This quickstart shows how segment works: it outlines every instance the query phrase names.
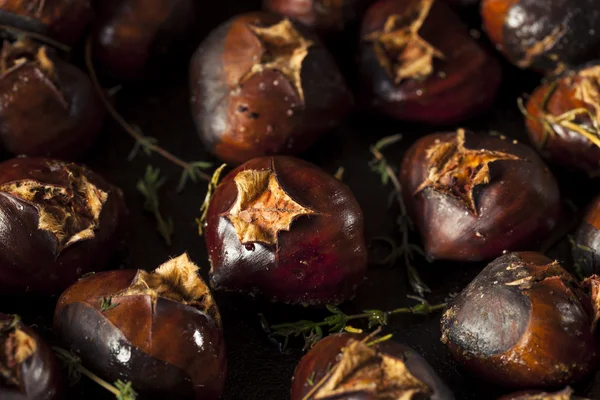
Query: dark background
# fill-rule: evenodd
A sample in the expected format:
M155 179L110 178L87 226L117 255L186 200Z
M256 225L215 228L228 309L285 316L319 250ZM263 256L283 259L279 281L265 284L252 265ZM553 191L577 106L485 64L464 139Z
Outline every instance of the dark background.
M131 235L128 254L111 268L141 268L151 270L169 258L187 251L206 277L209 269L204 241L197 233L196 219L206 191L206 182L189 183L183 193L177 194L175 190L181 170L157 156L139 155L131 162L126 159L135 142L117 125L107 118L104 133L83 161L124 190L131 215ZM259 323L258 313L264 313L269 322L276 323L307 319L319 320L328 314L321 311L268 303L237 295L217 293L216 298L223 317L229 364L228 379L224 399L287 399L294 368L302 355L302 342L292 342L288 352L283 353L270 341ZM456 130L456 126L438 128L404 123L366 114L358 109L345 124L315 145L303 157L333 174L340 165L345 168L344 180L353 191L363 208L368 237L389 236L398 239L395 220L399 210L387 207L391 186L384 187L369 167L369 145L387 135L402 133L405 139L385 152L392 164L399 165L404 151L417 138L426 133L445 130ZM117 106L127 120L136 125L147 135L156 137L162 146L188 161L206 160L221 164L206 153L196 134L189 111L186 55L161 75L143 85L124 87L118 94ZM423 355L455 393L457 399L492 399L505 392L472 379L455 364L440 341L439 314L431 316L395 316L383 333L393 333L394 340L406 343ZM490 113L467 122L463 126L482 133L493 131L527 142L522 116L516 106L516 99L536 86L541 79L535 74L518 70L505 63L504 80L499 98ZM356 299L340 307L348 314L371 308L387 310L415 303L405 297L410 292L404 267L400 261L396 266L370 266L366 282L359 288ZM419 259L416 263L433 292L426 298L432 303L442 302L451 293L460 291L485 264L451 263L428 263ZM136 190L136 183L144 174L147 165L158 167L169 180L160 197L163 215L174 218L175 230L174 242L169 248L156 231L154 218L143 210L144 199ZM51 321L56 298L26 298L22 299L0 299L3 312L21 314L27 323L36 325L43 335L51 339ZM220 0L209 5L201 5L199 32L190 45L197 46L208 31L237 12L259 9L259 1ZM598 192L593 181L563 169L553 167L565 198L571 200L580 212L590 198ZM109 399L113 396L82 378L82 382L72 390L72 399ZM342 68L352 83L354 37L348 36L345 44L336 48ZM593 398L600 398L600 375L576 386L580 393ZM568 263L568 245L564 239L550 251L550 255ZM460 11L472 28L480 30L476 7ZM566 227L576 222L571 214L565 218Z

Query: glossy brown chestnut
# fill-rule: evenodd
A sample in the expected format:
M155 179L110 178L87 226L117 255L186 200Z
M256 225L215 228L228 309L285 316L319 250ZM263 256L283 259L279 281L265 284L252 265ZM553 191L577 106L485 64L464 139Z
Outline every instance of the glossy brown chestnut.
M359 64L365 106L379 112L400 120L422 122L430 124L455 124L485 111L492 105L501 80L501 68L495 57L475 41L470 35L467 28L447 5L440 1L426 0L380 0L369 9L362 22Z
M84 166L55 160L38 158L15 158L0 164L0 291L2 295L29 292L48 294L58 294L84 274L104 268L109 260L120 247L122 240L122 226L126 216L126 211L121 191Z
M236 16L216 29L203 41L191 61L190 76L192 114L201 138L209 150L226 162L238 164L255 157L279 154L296 154L305 150L323 134L336 127L347 114L353 102L352 97L332 57L327 50L308 29L287 19L270 14L257 12Z
M138 80L147 76L150 70L155 70L167 63L167 57L175 46L181 44L193 31L196 20L196 0L103 0L98 2L96 8L97 16L94 21L93 34L93 57L96 69L103 74L121 80Z
M543 155L550 160L584 172L593 177L600 175L600 64L594 64L579 70L570 72L558 79L543 84L535 90L529 99L526 106L526 123L530 139Z
M29 32L42 34L69 45L76 43L81 37L85 29L93 18L93 12L91 0L3 0L0 4L0 24L17 28Z
M121 270L98 273L82 279L66 290L61 296L56 307L54 325L57 336L80 357L85 366L106 380L113 381L120 379L130 381L135 391L141 394L141 398L214 400L219 397L223 389L227 365L220 313L208 288L199 276L197 266L184 254L167 262L152 272L141 270Z
M405 154L400 173L400 178L409 214L421 235L427 257L431 259L441 259L463 261L476 261L492 259L507 250L524 250L538 245L546 238L556 225L560 215L561 206L559 190L554 177L534 150L515 141L489 135L475 135L460 129L455 133L439 133L425 136L416 142Z
M55 356L51 349L38 335L34 330L23 324L17 315L7 315L0 313L0 398L4 400L57 400L63 398L63 384L61 374Z
M537 0L482 0L481 11L484 28L498 49L505 54L510 61L521 68L531 68L549 74L557 74L568 68L577 66L598 57L597 50L600 45L600 31L597 26L600 21L600 4L595 0L556 0L544 2Z
M291 400L364 400L409 399L453 400L454 396L423 357L408 346L388 340L372 345L366 335L342 333L328 336L317 343L302 359L296 368L291 388Z
M211 264L211 283L214 288L262 295L268 299L288 303L311 305L338 304L354 295L355 289L364 279L367 263L363 216L359 205L348 187L312 164L292 157L280 156L253 159L228 174L215 191L209 206L205 238Z
M575 395L573 389L568 387L564 389L553 393L537 391L525 391L508 395L503 396L497 400L590 400Z
M345 30L356 22L362 16L369 6L375 0L337 0L333 1L327 0L263 0L263 7L267 10L290 18L300 22L314 29L324 37L329 37Z
M596 368L598 359L598 346L595 333L597 300L593 301L586 295L577 281L556 262L539 253L531 252L507 253L490 263L466 288L448 304L441 321L442 339L456 360L472 374L496 384L517 388L555 387L573 383L583 378ZM593 290L593 298L597 299L597 290Z
M584 275L588 276L600 273L600 196L598 196L588 207L583 220L578 229L575 236L575 244L573 247L573 258L576 264Z
M77 68L59 58L49 49L27 40L12 42L4 41L0 55L0 142L7 150L16 155L43 156L65 159L76 159L88 150L94 139L100 132L104 118L105 111L87 75Z

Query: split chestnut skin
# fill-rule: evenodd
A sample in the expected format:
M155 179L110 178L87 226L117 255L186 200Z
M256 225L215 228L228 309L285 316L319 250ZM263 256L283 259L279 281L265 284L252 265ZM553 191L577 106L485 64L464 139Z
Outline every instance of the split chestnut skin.
M369 343L377 338L370 338L363 334L340 333L328 336L317 343L301 360L295 370L291 392L291 400L345 400L406 399L454 400L454 396L448 388L422 356L408 346L389 340L374 344Z
M361 99L364 107L399 120L418 122L434 125L455 124L487 111L494 100L501 81L501 68L497 59L470 36L468 29L450 7L442 1L424 0L380 0L368 10L362 22L359 66L362 91Z
M84 274L104 269L112 256L121 248L124 235L123 229L127 218L127 212L121 191L84 166L51 159L37 158L15 158L0 164L0 291L3 295L22 294L31 292L39 294L58 294Z
M591 287L591 296L587 295L584 287L555 261L535 252L508 253L491 263L457 296L449 303L441 321L442 339L456 360L473 375L498 385L522 389L559 387L577 382L596 370L598 363L598 344L595 330L598 317L598 277L594 277L585 284Z
M190 73L191 108L198 132L207 149L227 163L240 164L254 157L282 154L294 155L304 151L323 135L336 128L349 113L353 103L353 98L332 56L311 30L286 18L262 12L238 15L212 31L199 47L191 60Z
M460 129L456 132L431 134L420 139L406 152L401 166L400 177L407 209L422 238L426 255L430 259L438 259L462 261L477 261L493 259L507 250L525 250L537 246L552 232L558 221L561 209L560 195L558 185L548 168L533 149L516 141L484 134L476 135Z
M310 163L292 157L278 156L253 159L229 173L217 187L208 209L205 237L211 266L210 277L212 286L217 289L260 295L270 300L293 304L316 305L337 304L352 297L357 286L364 280L367 264L367 250L365 241L363 215L358 203L346 185Z
M587 276L600 273L600 196L597 196L588 207L583 219L575 235L575 246L573 246L573 257L576 264L580 269L583 274Z
M98 273L80 280L64 292L59 299L55 312L54 327L55 333L65 347L70 349L81 358L83 365L104 379L112 382L118 379L131 382L134 389L144 399L162 399L167 398L209 400L216 400L222 393L226 374L227 364L220 314L212 295L198 274L198 268L185 254L168 261L152 272L141 270L121 270Z
M64 398L63 383L60 369L52 349L45 343L33 329L26 326L17 315L7 315L0 313L0 397L4 400L59 400Z

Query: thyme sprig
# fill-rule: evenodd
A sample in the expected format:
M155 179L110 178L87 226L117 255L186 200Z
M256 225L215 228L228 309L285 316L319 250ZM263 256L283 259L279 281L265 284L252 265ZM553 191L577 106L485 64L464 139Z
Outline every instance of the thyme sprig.
M114 394L117 400L136 400L137 394L133 388L131 382L122 382L121 380L117 380L114 384L111 384L102 379L90 371L81 364L81 359L70 351L57 347L52 347L57 357L67 369L69 381L72 386L79 382L81 375L84 375L108 391Z
M389 238L376 238L376 240L382 241L391 247L391 252L382 262L386 264L395 264L398 259L402 257L407 270L409 282L414 292L421 296L431 291L419 275L417 270L412 263L417 255L424 258L423 250L418 246L409 241L411 232L414 228L411 220L407 213L407 210L402 195L402 187L397 177L396 172L382 152L385 148L398 142L402 139L402 135L399 134L387 137L380 140L369 148L374 158L370 162L371 170L381 176L381 182L384 186L391 182L394 188L391 194L391 200L396 202L399 207L400 213L397 219L401 237L399 245Z
M101 312L104 312L114 308L118 306L120 304L118 303L113 303L112 300L112 296L107 296L109 297L104 297L102 298L101 307Z
M287 349L290 338L301 336L304 340L304 350L309 349L326 335L324 330L327 330L327 334L341 332L345 330L353 332L363 332L347 324L351 321L360 320L367 320L369 330L370 329L387 325L390 317L400 314L408 314L427 315L444 308L446 303L431 305L424 298L408 295L409 298L419 301L417 305L410 307L403 307L387 311L372 309L365 310L361 313L352 315L347 315L337 307L330 305L325 306L331 315L326 317L321 321L300 320L298 321L269 325L262 314L261 321L264 330L268 333L270 338L276 340L279 338L282 342L278 342L282 351Z
M136 186L138 190L145 198L145 210L153 214L157 222L157 229L160 234L168 245L171 245L174 231L174 224L172 219L163 217L160 210L160 204L158 195L159 191L165 183L166 179L160 176L160 169L148 165L144 177L138 181Z
M222 172L227 165L223 164L218 168L216 169L211 178L209 182L206 196L200 209L201 215L197 220L199 236L203 236L204 226L206 222L208 208L213 195L215 190L218 185Z
M183 169L177 189L179 191L183 190L188 181L196 182L200 179L210 181L211 177L202 170L212 167L211 163L201 161L187 162L181 159L158 145L158 140L152 137L146 136L137 128L128 123L119 113L108 98L102 88L93 64L91 52L91 38L88 38L85 49L85 60L89 75L96 90L106 110L111 116L136 142L132 151L129 156L130 160L142 150L148 156L154 153L158 154L172 163Z

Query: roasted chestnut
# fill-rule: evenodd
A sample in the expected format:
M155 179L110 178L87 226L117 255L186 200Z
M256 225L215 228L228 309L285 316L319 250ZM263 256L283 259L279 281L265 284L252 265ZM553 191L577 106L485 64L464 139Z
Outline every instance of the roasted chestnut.
M583 220L576 232L573 249L573 257L577 267L584 275L588 276L595 274L600 273L600 196L598 196L588 207Z
M302 359L296 368L291 388L291 400L341 400L412 399L453 400L454 396L423 357L408 346L388 340L377 343L370 342L368 336L345 333L328 336L317 343Z
M562 0L541 2L537 0L483 0L481 6L484 29L500 51L504 53L511 62L521 68L531 68L549 74L557 74L569 68L597 58L597 49L600 45L600 30L596 28L600 22L600 4L595 0Z
M51 349L39 336L34 330L23 324L18 316L0 314L0 398L7 400L53 400L63 398L63 384L61 374L55 356Z
M597 308L597 289L592 290L593 300L585 294L581 285L555 261L535 252L507 253L493 261L457 296L449 303L441 321L442 339L456 360L472 374L496 384L517 388L553 387L575 383L596 369L598 358L598 347L595 332Z
M324 0L263 0L263 5L266 10L277 13L298 21L314 29L326 38L340 33L345 30L361 17L373 0L340 0L336 1Z
M106 380L113 381L120 379L130 381L133 388L145 398L163 399L167 398L212 400L218 398L223 390L227 364L219 311L209 290L198 274L198 267L189 260L188 255L184 254L165 263L152 272L141 270L121 270L98 273L82 279L66 290L60 297L56 308L54 324L55 332L62 342L77 354L85 366Z
M488 135L475 135L460 129L455 133L439 133L425 136L416 142L405 154L400 173L400 179L409 214L421 235L427 257L431 259L441 259L463 261L477 261L491 259L500 255L507 250L522 250L535 247L545 239L557 224L561 209L559 189L553 176L534 150L514 140Z
M571 71L563 77L543 84L535 90L529 99L525 111L527 127L530 139L543 155L552 161L577 169L593 177L600 175L600 63L575 71Z
M93 57L96 69L103 74L121 80L139 80L168 62L167 58L174 46L178 45L192 33L196 22L196 0L103 0L97 2L96 10L97 12L92 33L93 41Z
M467 28L446 4L429 0L380 0L369 9L362 22L359 64L365 107L400 120L422 122L430 124L452 124L460 122L487 110L493 102L501 80L501 67L496 59L470 36Z
M74 44L80 39L85 29L93 18L93 12L91 0L5 0L0 3L0 24L17 28L26 31L46 35L65 44Z
M305 150L323 134L336 127L347 114L353 102L352 97L332 57L327 50L309 30L287 19L270 14L257 12L236 16L220 26L205 39L196 52L191 62L190 75L192 113L201 138L209 150L226 162L239 164L255 157L279 154L296 154Z
M51 159L35 158L16 158L0 163L0 291L3 295L30 292L49 294L59 293L84 274L104 268L122 242L122 228L126 211L121 191L84 166Z
M581 397L575 396L573 389L568 387L560 391L551 393L538 391L525 391L504 396L503 396L497 400L587 400Z
M105 113L103 106L87 75L77 68L57 57L52 50L28 40L18 40L12 43L6 40L3 44L0 55L0 94L2 98L0 105L0 142L10 152L17 155L42 156L72 159L78 158L89 148L96 136L100 133Z
M311 305L338 304L354 295L355 289L364 279L367 263L363 216L359 205L347 186L310 163L291 157L280 156L253 159L228 174L216 189L208 210L205 236L211 266L210 277L213 288L262 295L268 299L287 303Z

